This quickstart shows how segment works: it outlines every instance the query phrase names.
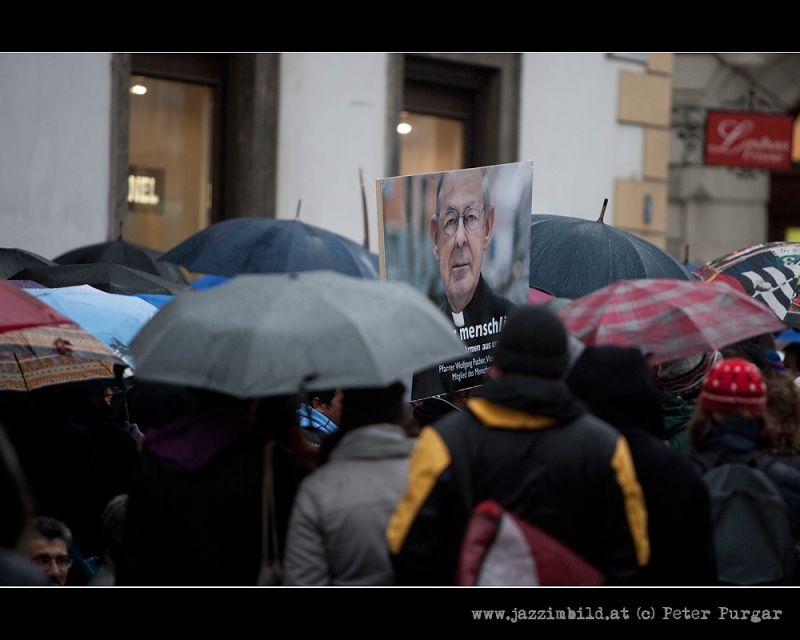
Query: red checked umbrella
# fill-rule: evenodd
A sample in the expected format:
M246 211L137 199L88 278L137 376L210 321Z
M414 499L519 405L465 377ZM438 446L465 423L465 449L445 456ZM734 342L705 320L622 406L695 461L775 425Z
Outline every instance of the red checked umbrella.
M800 243L773 242L750 246L733 252L698 267L694 272L702 281L724 281L766 305L790 327L800 329L800 256Z
M720 348L763 333L783 330L786 326L767 307L726 283L690 281L667 279L641 279L616 282L559 307L556 311L571 333L588 345L638 346L653 364Z

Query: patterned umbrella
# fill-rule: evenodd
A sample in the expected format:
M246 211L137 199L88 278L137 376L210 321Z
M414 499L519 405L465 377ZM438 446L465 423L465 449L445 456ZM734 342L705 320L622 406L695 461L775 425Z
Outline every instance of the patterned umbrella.
M698 267L694 272L702 281L724 281L766 305L789 326L800 329L800 302L797 297L800 292L800 243L772 242L752 246L735 251Z
M114 363L125 364L122 360L98 340L50 306L4 280L0 280L0 390L25 390L69 382L114 377L112 367Z
M113 365L106 361L61 354L40 356L24 355L0 351L0 391L28 391L44 387L68 383L102 379L114 379Z
M720 348L753 336L785 329L785 325L768 308L741 291L723 282L686 281L670 279L641 279L617 282L559 307L557 312L571 333L588 345L637 346L654 364Z

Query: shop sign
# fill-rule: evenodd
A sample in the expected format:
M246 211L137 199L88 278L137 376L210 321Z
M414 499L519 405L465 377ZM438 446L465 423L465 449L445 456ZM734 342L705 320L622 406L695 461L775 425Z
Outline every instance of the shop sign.
M793 128L793 117L785 115L724 111L709 111L707 116L705 159L705 165L721 165L753 168L786 170L791 167L791 148Z
M130 165L128 177L128 211L143 213L150 212L158 214L164 214L164 170L140 167Z

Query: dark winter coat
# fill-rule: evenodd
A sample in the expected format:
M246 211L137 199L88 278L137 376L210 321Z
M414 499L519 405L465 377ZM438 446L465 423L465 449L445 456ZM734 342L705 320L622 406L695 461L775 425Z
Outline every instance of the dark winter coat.
M261 560L262 493L265 432L248 412L198 410L175 423L149 432L145 440L145 446L134 472L126 517L126 526L123 538L124 560L117 568L117 585L196 585L201 586L256 585ZM274 450L276 509L280 546L283 550L292 502L303 473L287 448L278 445Z
M484 499L491 499L565 543L604 573L613 584L633 581L648 560L647 513L625 439L605 423L585 412L585 408L569 391L565 382L527 376L504 376L488 383L468 401L468 412L454 412L422 431L411 459L409 488L390 521L387 536L399 584L453 584L459 548L471 509Z
M666 445L660 389L645 360L637 349L614 347L587 347L571 371L567 382L574 393L587 404L592 413L618 429L628 441L639 481L643 489L648 515L648 530L651 547L651 560L642 579L647 584L661 586L690 585L706 585L715 583L715 572L709 495L701 476L686 455Z

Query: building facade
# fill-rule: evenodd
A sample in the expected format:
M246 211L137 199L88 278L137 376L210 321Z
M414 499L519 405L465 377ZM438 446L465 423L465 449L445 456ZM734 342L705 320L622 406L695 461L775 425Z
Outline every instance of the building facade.
M695 85L703 81L696 68L715 58L669 53L523 53L500 54L292 53L219 54L53 53L0 54L0 246L24 248L51 258L72 248L118 236L120 222L126 239L165 251L209 223L232 217L295 217L345 235L378 251L376 179L395 175L530 160L534 163L533 211L597 219L605 197L610 200L604 221L639 234L682 259L687 243L694 262L767 239L770 174L743 179L725 169L689 165L684 159L679 106L693 100L702 109L748 90L745 85L717 84L700 99ZM796 97L787 96L778 107L791 111ZM408 135L397 132L404 119L412 123Z

